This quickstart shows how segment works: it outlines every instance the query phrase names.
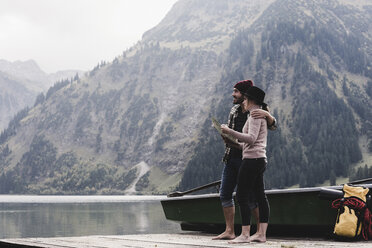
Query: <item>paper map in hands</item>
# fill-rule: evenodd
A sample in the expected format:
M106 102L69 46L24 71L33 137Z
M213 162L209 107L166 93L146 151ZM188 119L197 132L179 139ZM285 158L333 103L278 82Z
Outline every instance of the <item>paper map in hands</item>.
M231 143L233 143L235 145L239 145L239 144L236 139L232 136L228 134L223 133L221 129L221 125L213 116L212 118L212 123L215 129L225 138Z

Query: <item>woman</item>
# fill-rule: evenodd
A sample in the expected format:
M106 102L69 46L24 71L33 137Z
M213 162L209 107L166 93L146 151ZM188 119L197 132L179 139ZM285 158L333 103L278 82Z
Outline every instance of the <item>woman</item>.
M242 223L242 234L229 243L246 243L251 241L262 242L266 242L266 232L268 224L270 208L264 189L263 174L266 168L267 161L266 156L267 130L267 123L265 119L255 119L249 116L243 128L243 133L238 132L231 129L226 125L221 125L221 128L224 133L229 134L238 139L242 148L243 161L239 171L236 195L240 208ZM247 90L243 104L245 110L250 112L257 109L263 109L268 111L267 105L264 102L265 93L257 87L253 86ZM258 202L259 216L258 231L250 238L250 231L251 211L249 205L253 202Z

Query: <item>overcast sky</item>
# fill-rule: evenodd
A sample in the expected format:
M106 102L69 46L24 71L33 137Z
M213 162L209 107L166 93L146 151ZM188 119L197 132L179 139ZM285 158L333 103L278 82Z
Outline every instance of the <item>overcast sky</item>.
M140 40L143 33L159 23L177 0L0 0L0 58L13 62L17 60L25 61L31 59L35 60L44 71L48 73L69 69L90 70L102 60L110 62L117 56Z

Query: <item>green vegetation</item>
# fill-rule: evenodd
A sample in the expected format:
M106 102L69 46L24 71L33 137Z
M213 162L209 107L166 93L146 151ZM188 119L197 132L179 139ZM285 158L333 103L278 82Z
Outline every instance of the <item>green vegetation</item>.
M29 111L29 108L25 108L17 113L13 119L10 122L8 126L8 128L1 132L0 137L0 145L4 144L8 139L16 134L16 131L17 129L20 125L20 121L25 117L26 117Z
M202 128L203 132L200 138L200 142L196 148L192 157L186 168L179 186L180 190L184 190L199 186L213 181L219 179L221 173L222 165L222 158L224 151L224 147L220 136L216 134L216 130L211 126L211 115L205 122ZM218 118L222 120L219 114ZM226 119L227 117L223 118Z
M53 170L52 166L56 160L57 151L53 144L47 140L44 136L35 136L30 146L30 150L23 155L20 161L17 165L17 169L21 174L25 181L33 181L38 178L44 177Z
M148 139L152 134L154 128L158 117L158 106L154 105L151 100L149 94L145 94L144 96L138 96L132 100L130 106L125 113L121 116L120 134L114 148L117 154L116 162L120 164L123 161L130 162L133 156L133 151L137 151L142 145L146 143ZM138 161L133 161L134 164ZM145 109L147 111L142 111Z
M229 52L230 56L225 66L226 70L225 77L221 79L221 86L218 90L221 95L230 96L232 82L244 79L247 74L253 76L255 84L265 90L275 84L280 84L281 89L285 89L286 84L290 85L290 92L282 92L283 104L289 104L294 108L289 116L280 116L277 110L282 108L275 109L273 114L279 121L279 129L269 132L267 153L268 157L268 167L265 178L267 188L278 188L287 187L298 184L302 186L314 186L330 179L331 184L335 184L336 177L344 177L351 176L356 179L370 174L368 167L360 168L354 172L350 166L354 163L360 161L362 157L358 143L359 135L353 113L349 106L335 94L334 90L330 87L338 77L330 65L342 70L371 77L370 63L361 49L357 49L361 42L358 37L351 34L338 36L332 31L325 28L320 28L313 22L300 26L287 22L272 22L267 25L261 36L261 48L257 51L255 59L247 59L252 57L253 43L249 37L253 35L247 31L242 31L231 43ZM222 168L219 161L223 155L223 148L220 139L209 126L210 119L207 118L197 147L193 156L186 169L180 184L181 189L192 188L219 179ZM370 139L371 102L369 98L365 96L357 85L350 82L345 82L343 88L351 107L363 122L363 132L368 133ZM221 117L222 122L226 120L231 104L224 99L216 107L214 114ZM310 61L312 57L321 58L331 58L329 65L320 64L325 73L320 72L314 69ZM301 49L290 49L294 44ZM369 95L371 86L367 86L366 91ZM284 105L282 109L289 109ZM287 71L283 73L282 67ZM239 65L234 67L229 64Z
M71 81L67 79L65 80L61 80L55 83L54 86L50 87L46 94L45 99L46 100L50 98L54 93L71 83ZM78 76L75 76L76 79L78 79Z
M352 173L350 177L350 181L361 179L368 178L372 178L372 167L368 167L366 163L365 166L360 167L356 169L353 169Z
M23 180L14 170L11 170L6 172L2 172L0 175L0 193L2 194L15 193L25 193L25 184Z
M117 166L102 164L95 164L80 162L72 151L65 153L57 157L57 148L49 141L43 135L35 136L31 143L30 150L23 155L20 161L15 168L7 171L0 174L0 193L22 193L45 194L90 194L97 193L106 194L121 193L133 182L137 175L137 169L132 169L128 171L124 170ZM12 152L6 147L1 150L0 157L5 158Z
M136 191L139 191L140 192L147 188L149 185L149 178L150 172L147 172L146 174L142 176L138 182L136 183L135 187Z

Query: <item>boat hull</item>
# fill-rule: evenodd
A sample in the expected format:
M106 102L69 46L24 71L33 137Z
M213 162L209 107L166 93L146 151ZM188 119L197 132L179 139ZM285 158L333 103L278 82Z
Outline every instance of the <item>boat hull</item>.
M337 210L332 208L331 204L333 200L342 196L341 187L330 187L326 188L337 192L331 196L321 199L320 195L324 188L316 187L312 188L291 189L279 190L267 190L266 192L270 205L270 219L269 232L274 233L282 233L289 232L293 234L298 233L303 233L308 231L313 234L328 233L332 231L336 218ZM210 232L219 232L224 229L224 218L219 196L219 194L206 194L202 195L196 195L173 198L168 198L161 201L165 215L168 220L179 222L183 230L194 230ZM239 227L241 223L239 208L236 206L235 223Z

